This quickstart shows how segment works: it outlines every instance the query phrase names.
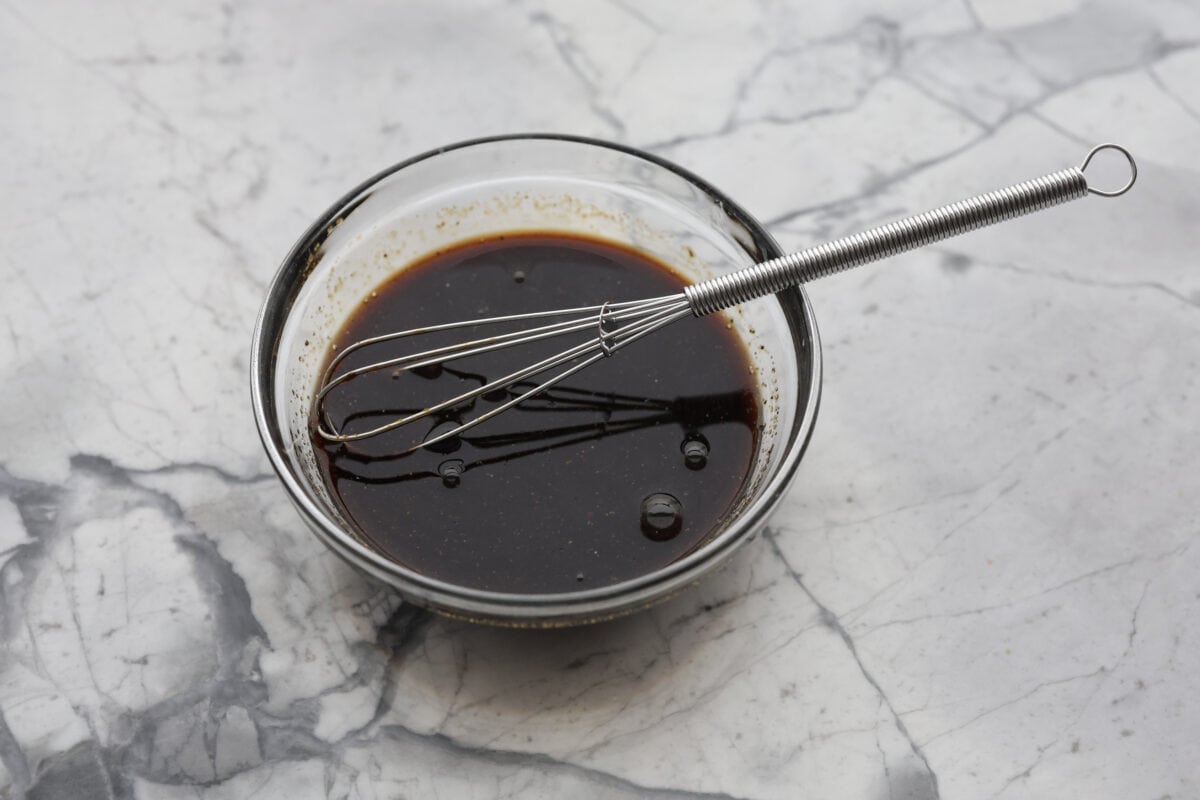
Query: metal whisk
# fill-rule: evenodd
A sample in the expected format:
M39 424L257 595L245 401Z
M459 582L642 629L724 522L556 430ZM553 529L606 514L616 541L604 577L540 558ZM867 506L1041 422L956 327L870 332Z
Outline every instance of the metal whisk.
M483 395L517 387L519 392L487 411L404 450L400 455L450 439L545 391L592 364L686 316L701 316L806 282L1091 194L1114 198L1131 189L1138 173L1133 157L1123 146L1107 143L1092 148L1078 167L1065 169L912 216L689 286L681 293L651 299L460 321L391 333L354 342L333 358L325 371L314 400L319 436L331 442L350 442L373 437L466 404ZM338 431L324 408L325 399L334 389L359 375L378 370L411 371L568 334L589 332L595 334L556 354L426 408L365 431L350 433ZM336 373L348 356L367 347L406 338L470 327L532 322L535 326L420 351ZM1098 151L1115 150L1127 159L1131 175L1122 187L1108 191L1089 186L1084 172ZM567 364L571 365L537 384L530 380Z

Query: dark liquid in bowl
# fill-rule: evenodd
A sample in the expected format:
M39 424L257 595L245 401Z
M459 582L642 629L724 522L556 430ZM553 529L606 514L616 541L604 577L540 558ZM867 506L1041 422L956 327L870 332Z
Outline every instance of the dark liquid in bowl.
M748 354L722 315L684 319L578 373L545 394L516 407L450 441L397 458L396 452L461 418L477 415L513 395L480 398L460 414L420 421L397 431L344 446L313 437L320 467L343 513L375 548L392 559L430 577L473 588L516 593L566 592L608 585L649 573L686 555L720 527L748 477L758 441L758 399ZM372 293L336 336L337 347L379 334L450 321L677 294L685 282L664 266L630 250L597 240L529 233L471 242L437 254L404 270ZM389 369L352 379L330 394L325 405L335 424L349 432L366 429L447 398L582 341L569 336L395 376ZM497 331L489 327L421 337L352 354L340 370Z

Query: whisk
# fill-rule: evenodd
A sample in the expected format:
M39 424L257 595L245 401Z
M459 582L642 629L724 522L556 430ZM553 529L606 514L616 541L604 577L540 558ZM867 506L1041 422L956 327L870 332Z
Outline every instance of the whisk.
M598 361L684 317L705 315L784 289L1091 194L1114 198L1128 191L1137 179L1137 166L1130 152L1118 144L1106 143L1092 147L1080 165L989 192L691 285L678 294L640 300L459 321L395 332L353 342L332 359L323 374L314 399L318 435L331 442L351 442L377 436L427 418L452 411L482 396L517 388L508 399L479 414L397 453L401 455L451 439L542 393ZM337 428L323 406L331 391L360 375L378 370L411 371L570 334L587 337L558 353L435 404L367 430L348 433ZM338 372L347 357L366 348L411 337L490 325L521 325L515 330L422 350ZM1131 174L1122 187L1106 191L1089 185L1084 173L1096 153L1112 149L1126 158ZM538 383L534 378L569 365Z

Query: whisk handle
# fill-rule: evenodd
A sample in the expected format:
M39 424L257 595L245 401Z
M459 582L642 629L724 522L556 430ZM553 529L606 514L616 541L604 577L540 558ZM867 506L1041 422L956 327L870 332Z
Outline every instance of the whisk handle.
M1110 197L1122 194L1132 187L1137 175L1136 165L1129 151L1117 144L1101 144L1091 150L1080 166L1062 170L931 210L689 286L684 290L694 314L700 316L787 288L997 223L1083 197L1089 193ZM1127 159L1131 172L1128 182L1119 189L1108 191L1090 187L1084 173L1094 154L1105 149L1115 149Z

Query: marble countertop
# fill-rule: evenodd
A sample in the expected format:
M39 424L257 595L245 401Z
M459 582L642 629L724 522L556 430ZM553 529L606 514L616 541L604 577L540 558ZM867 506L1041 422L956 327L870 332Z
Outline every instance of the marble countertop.
M1200 796L1200 425L1200 172L1200 8L1179 1L957 0L554 4L543 0L382 3L50 3L0 2L0 378L0 795L11 798L793 798L1180 798ZM268 467L251 419L247 373L251 329L269 278L294 239L340 193L390 163L453 140L526 129L593 135L643 147L692 169L737 198L791 249L1075 163L1093 142L1122 141L1139 157L1140 183L1122 200L1091 199L813 285L826 365L822 413L799 476L766 534L742 549L728 569L669 603L621 621L565 631L505 631L432 617L351 571L305 531Z

